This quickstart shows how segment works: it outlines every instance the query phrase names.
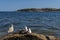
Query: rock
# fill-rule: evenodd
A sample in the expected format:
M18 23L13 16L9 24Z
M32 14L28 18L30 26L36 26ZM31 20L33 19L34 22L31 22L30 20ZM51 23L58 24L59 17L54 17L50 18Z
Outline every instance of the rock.
M47 36L47 39L50 40L56 40L56 37L54 36Z
M60 40L60 38L56 38L56 40Z
M54 36L46 36L42 34L30 33L22 33L22 31L17 32L19 33L12 33L5 36L0 39L1 40L60 40L60 39ZM25 32L25 31L24 30L24 32Z
M2 40L46 40L45 36L41 35L40 37L38 34L10 34L6 36L1 39Z

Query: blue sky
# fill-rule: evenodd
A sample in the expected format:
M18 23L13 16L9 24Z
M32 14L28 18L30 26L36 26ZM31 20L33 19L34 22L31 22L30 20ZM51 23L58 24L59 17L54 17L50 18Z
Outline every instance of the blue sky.
M60 0L0 0L0 11L14 11L18 9L29 8L60 8Z

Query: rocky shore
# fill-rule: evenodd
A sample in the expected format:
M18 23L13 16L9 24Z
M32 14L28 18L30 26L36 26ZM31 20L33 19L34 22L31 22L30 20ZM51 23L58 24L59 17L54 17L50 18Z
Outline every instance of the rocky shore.
M30 33L23 33L23 31L19 31L19 32L10 33L6 35L1 38L0 39L1 40L60 40L60 38L53 36L47 36L42 34Z

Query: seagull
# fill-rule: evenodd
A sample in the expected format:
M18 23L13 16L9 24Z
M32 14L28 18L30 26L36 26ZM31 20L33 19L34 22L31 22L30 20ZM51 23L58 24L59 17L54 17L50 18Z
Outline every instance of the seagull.
M31 29L29 27L28 32L31 33L32 33Z
M8 33L10 33L14 31L14 28L12 23L8 30Z
M25 31L28 31L28 29L26 25L25 27Z

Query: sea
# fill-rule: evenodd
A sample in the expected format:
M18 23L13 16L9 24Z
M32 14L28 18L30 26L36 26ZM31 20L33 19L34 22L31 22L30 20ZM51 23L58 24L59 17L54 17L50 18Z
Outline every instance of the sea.
M47 35L57 36L60 37L60 12L0 12L0 37L5 35L8 34L8 30L11 24L15 25L14 26L14 32L18 31L19 30L24 29L25 25L26 26L29 28L31 28L32 32L35 33Z

